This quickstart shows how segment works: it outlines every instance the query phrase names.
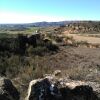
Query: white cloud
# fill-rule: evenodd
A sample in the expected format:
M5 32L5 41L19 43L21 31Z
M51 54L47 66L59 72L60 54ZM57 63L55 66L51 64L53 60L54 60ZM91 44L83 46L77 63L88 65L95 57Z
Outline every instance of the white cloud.
M25 14L13 13L9 12L11 13L7 12L0 12L0 23L30 23L35 22L46 21L50 22L53 21L51 22L58 21L62 21L66 19L62 17L50 16L36 15L29 15Z

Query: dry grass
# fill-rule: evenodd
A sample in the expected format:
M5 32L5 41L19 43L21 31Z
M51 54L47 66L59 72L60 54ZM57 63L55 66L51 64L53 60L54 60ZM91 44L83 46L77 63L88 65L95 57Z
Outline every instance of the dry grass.
M88 36L88 37L84 35L84 36L77 34L66 34L66 30L64 33L64 35L68 36L72 36L76 41L87 41L88 43L95 44L100 44L100 39L98 37L94 37Z
M79 67L75 67L73 68L69 68L65 70L62 70L62 76L66 76L73 80L81 80L85 81L83 80L87 81L91 81L100 83L100 76L98 76L99 72L96 68L95 69L91 69L86 67L84 68ZM98 72L96 72L97 70Z

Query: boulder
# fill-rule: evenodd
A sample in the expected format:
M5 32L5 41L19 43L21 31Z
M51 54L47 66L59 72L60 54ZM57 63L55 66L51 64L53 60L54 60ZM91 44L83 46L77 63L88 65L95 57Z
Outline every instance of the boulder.
M28 93L28 95L26 99L27 100L60 100L61 96L59 89L55 86L57 85L52 84L47 78L44 79L34 80L30 82Z
M0 100L19 100L20 96L19 92L17 90L9 79L2 77L0 77Z
M74 81L67 79L62 78L60 79L61 78L58 79L51 76L50 78L50 76L42 79L40 79L34 80L30 82L28 92L28 97L27 95L26 100L100 100L100 97L99 99L96 93L93 89L92 86L91 86L87 84L85 84L85 82L78 81Z

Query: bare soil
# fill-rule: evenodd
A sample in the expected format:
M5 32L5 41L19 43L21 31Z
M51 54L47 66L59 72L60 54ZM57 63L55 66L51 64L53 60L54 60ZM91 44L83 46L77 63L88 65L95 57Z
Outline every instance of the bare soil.
M49 56L51 57L46 57L45 61L45 65L47 61L48 65L48 66L56 68L60 68L63 69L61 68L74 67L79 67L77 66L84 67L88 67L92 66L90 67L100 66L100 48L93 48L77 47L73 47L65 46L67 47L63 47L59 48L62 49L56 54Z
M68 36L72 36L76 41L87 41L88 43L95 44L100 44L100 38L98 37L89 36L88 34L88 37L86 33L86 35L74 34L67 34L69 33L65 31L64 34L64 35Z

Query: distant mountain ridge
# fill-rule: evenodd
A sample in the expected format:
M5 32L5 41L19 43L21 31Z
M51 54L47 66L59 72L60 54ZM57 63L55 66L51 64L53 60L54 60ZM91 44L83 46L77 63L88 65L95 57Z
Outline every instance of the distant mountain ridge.
M66 25L70 23L74 23L78 21L66 21L52 22L48 22L42 21L44 22L37 22L33 23L21 24L0 24L0 27L16 27L14 26L19 27L19 26L22 27L34 27L32 26L40 27L44 27L55 26L59 26Z
M59 26L68 25L66 24L77 22L75 21L61 21L59 22L40 22L32 23L32 25L33 25L41 27L45 27L54 26Z
M52 22L47 22L43 21L45 22L37 22L33 23L21 24L0 24L0 29L10 29L8 28L15 29L19 29L20 27L21 31L23 29L27 29L29 27L48 27L61 26L65 26L70 25L74 27L75 26L80 27L78 26L87 27L93 27L97 28L100 27L100 21L66 21Z

